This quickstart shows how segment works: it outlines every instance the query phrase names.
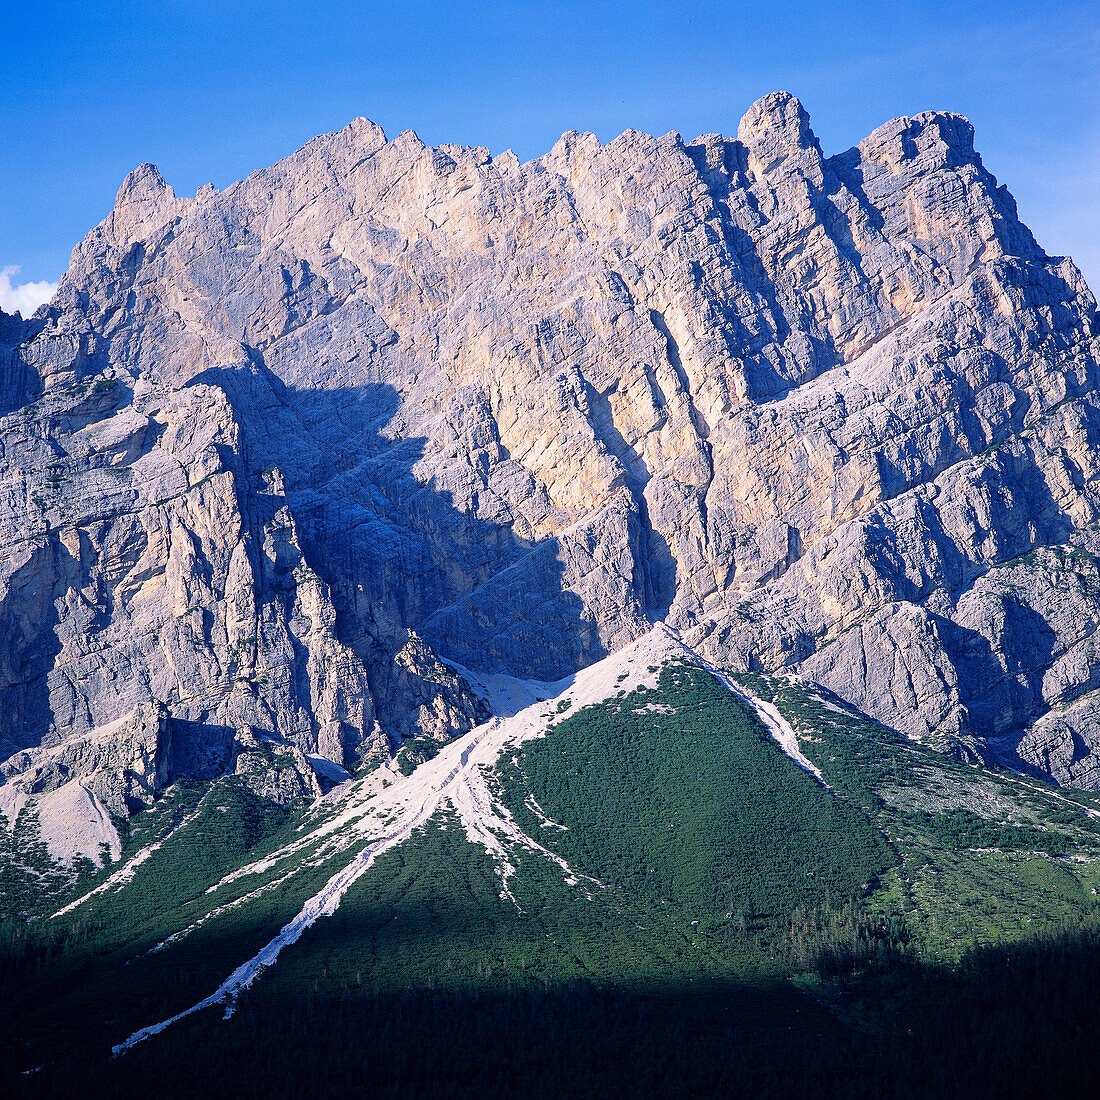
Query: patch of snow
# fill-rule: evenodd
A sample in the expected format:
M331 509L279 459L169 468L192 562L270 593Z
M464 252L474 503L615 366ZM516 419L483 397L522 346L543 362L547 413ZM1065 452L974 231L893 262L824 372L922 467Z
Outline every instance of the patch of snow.
M548 817L536 801L533 795L529 795L525 801L525 805L540 821L540 828L552 828L564 831L568 831L568 827L557 822Z
M572 679L568 678L554 682L532 680L523 680L504 674L476 672L446 656L444 662L454 667L473 689L487 701L494 715L500 717L513 717L520 711L542 700L557 696Z
M645 703L647 704L633 710L633 713L640 716L648 713L665 714L667 715L675 713L675 708L667 704L657 703Z
M802 768L816 777L827 789L831 789L824 779L820 770L801 751L796 733L789 723L785 720L775 706L760 699L736 683L728 676L717 669L713 669L714 674L728 689L752 707L771 735L790 758Z

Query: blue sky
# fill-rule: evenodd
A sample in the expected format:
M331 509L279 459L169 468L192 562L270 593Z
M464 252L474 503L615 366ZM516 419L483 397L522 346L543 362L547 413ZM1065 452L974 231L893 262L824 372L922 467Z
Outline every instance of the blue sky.
M752 100L780 87L800 96L827 154L844 150L888 118L934 108L958 111L972 119L984 162L1017 197L1021 214L1050 253L1074 255L1094 289L1100 290L1100 4L1075 2L865 3L559 2L399 3L170 0L5 4L0 61L0 305L40 295L18 287L57 280L75 243L109 211L121 180L136 164L152 160L181 195L209 182L221 187L362 114L393 134L413 127L425 141L512 147L523 160L544 153L565 129L592 130L605 142L629 126L655 133L732 133Z

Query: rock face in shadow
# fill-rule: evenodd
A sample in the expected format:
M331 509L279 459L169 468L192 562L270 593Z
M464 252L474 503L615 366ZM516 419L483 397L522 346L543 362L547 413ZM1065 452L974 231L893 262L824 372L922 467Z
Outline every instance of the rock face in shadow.
M228 771L258 736L349 766L384 754L411 732L446 738L484 719L485 706L440 655L474 669L551 680L595 660L664 620L716 657L742 669L794 670L906 734L1092 786L1100 782L1092 757L1100 732L1088 695L1100 687L1091 637L1100 618L1098 506L1098 332L1094 300L1070 260L1047 257L1018 219L1012 198L983 167L965 118L936 112L888 122L854 149L826 158L797 99L778 92L751 106L734 138L624 133L609 144L572 132L536 161L385 134L363 118L227 189L179 199L150 164L125 179L112 214L77 247L54 302L29 323L0 317L0 755L29 754L24 771L64 744L99 745L104 728L158 706L171 733L168 775ZM110 779L99 799L144 789L141 779Z

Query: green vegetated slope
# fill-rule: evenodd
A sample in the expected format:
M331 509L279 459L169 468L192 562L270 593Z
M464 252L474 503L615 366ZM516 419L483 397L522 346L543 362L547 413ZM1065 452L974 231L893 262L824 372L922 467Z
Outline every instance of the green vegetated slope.
M512 812L525 830L561 854L573 866L606 882L617 905L676 926L686 922L727 943L733 931L755 930L768 939L784 932L790 913L799 905L820 906L862 896L896 860L882 835L861 808L837 798L784 754L749 708L703 670L684 664L665 667L656 690L641 689L566 719L545 739L529 743L503 763L503 784ZM552 820L567 826L563 831L546 826L531 809L528 797Z
M240 1001L232 1020L214 1008L182 1022L111 1063L103 1055L110 1042L200 1000L286 921L341 861L303 868L153 955L140 954L212 907L205 890L223 870L276 847L306 821L278 819L239 789L208 791L195 816L138 870L131 885L55 922L39 942L8 943L2 1001L34 1004L31 1014L3 1021L12 1065L47 1065L15 1085L37 1095L90 1086L126 1096L240 1093L346 1095L369 1088L385 1095L637 1095L749 1090L755 1095L1024 1095L1040 1076L1049 1087L1085 1087L1093 1067L1073 1043L1099 1022L1091 993L1100 941L1091 885L1100 856L1100 834L1082 807L1093 800L945 760L786 680L753 681L800 730L804 751L821 767L832 792L784 755L749 709L702 669L676 662L662 669L657 689L639 689L558 719L545 738L518 746L494 770L500 796L524 831L569 863L575 883L543 854L519 849L505 898L498 867L446 811L353 884L335 915L318 921ZM282 865L213 894L220 906L287 872Z
M863 811L839 800L785 756L743 704L703 671L684 665L664 670L659 690L638 690L562 720L545 739L528 742L502 762L498 772L502 797L523 830L563 858L580 877L571 886L557 865L539 853L516 851L517 874L508 884L516 902L500 898L501 884L485 850L468 842L460 826L441 815L423 836L387 854L352 888L335 916L316 925L265 983L271 988L312 988L326 972L338 987L352 973L375 989L478 988L577 979L643 992L691 983L736 982L748 1018L769 1010L771 996L791 1004L783 947L791 912L798 906L839 905L862 894L897 857ZM740 1011L737 997L725 1009Z
M898 853L900 863L871 901L875 906L901 915L924 959L955 960L977 945L1014 941L1074 924L1094 912L1100 877L1100 797L1084 791L1056 790L1023 776L964 764L901 737L795 680L746 677L747 685L774 704L799 733L802 751L819 766L840 797L864 808Z
M203 787L173 789L156 808L135 817L135 836L128 848L154 837L163 841L123 887L92 897L65 917L7 921L0 926L0 1034L6 1066L99 1059L134 1029L181 1011L209 994L233 968L263 946L332 872L331 866L311 867L296 859L297 873L279 889L262 891L244 904L232 904L277 877L284 868L278 865L265 874L244 877L212 893L207 892L226 872L274 848L292 836L297 817L254 794L235 777L226 777ZM158 949L168 937L193 927L185 936Z

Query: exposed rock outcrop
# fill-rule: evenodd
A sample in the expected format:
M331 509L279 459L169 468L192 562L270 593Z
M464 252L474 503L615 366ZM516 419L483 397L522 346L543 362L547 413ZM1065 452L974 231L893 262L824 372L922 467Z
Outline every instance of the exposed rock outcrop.
M779 92L752 105L733 138L625 133L608 144L571 132L536 161L386 135L362 119L227 189L179 199L148 164L126 178L112 214L77 247L53 304L33 323L0 318L0 754L75 744L151 699L165 707L178 774L231 768L240 730L352 767L415 732L443 740L485 717L475 693L441 661L552 680L626 643L663 618L714 656L743 668L797 670L888 725L975 754L1027 762L1061 781L1100 782L1088 759L1100 728L1084 698L1099 686L1089 642L1100 614L1096 551L1100 352L1095 303L1071 261L1045 255L975 151L969 122L936 112L888 122L854 149L826 158L797 99Z
M168 784L172 773L171 721L164 706L159 704L142 704L128 716L84 734L74 734L52 747L25 750L11 756L0 768L0 778L29 796L39 795L78 781L115 815L124 816L134 809L151 804L157 792Z

